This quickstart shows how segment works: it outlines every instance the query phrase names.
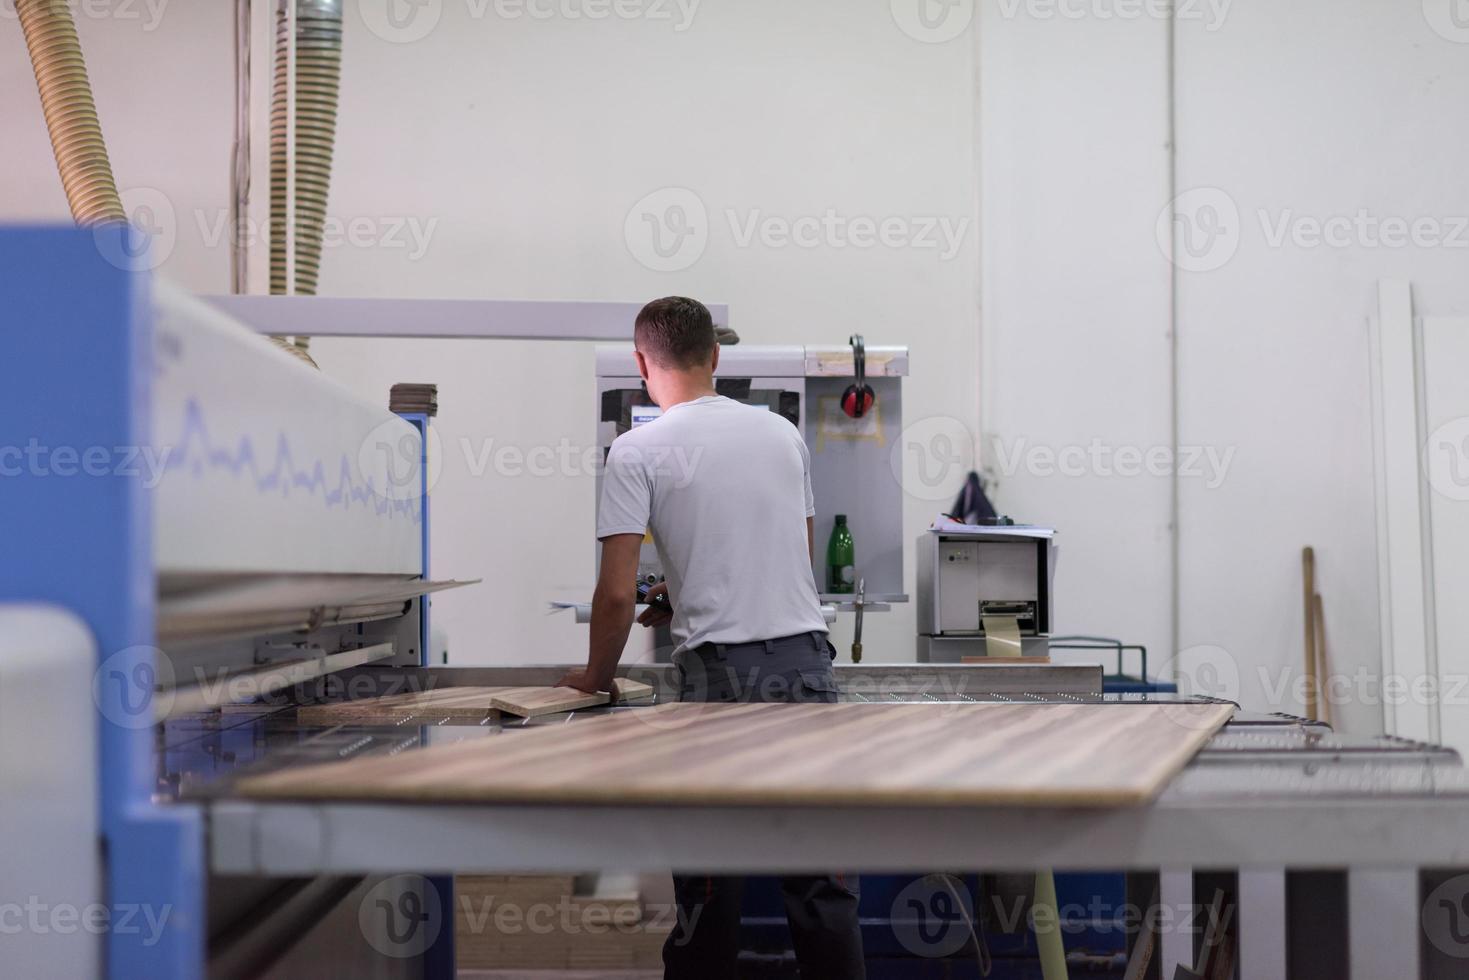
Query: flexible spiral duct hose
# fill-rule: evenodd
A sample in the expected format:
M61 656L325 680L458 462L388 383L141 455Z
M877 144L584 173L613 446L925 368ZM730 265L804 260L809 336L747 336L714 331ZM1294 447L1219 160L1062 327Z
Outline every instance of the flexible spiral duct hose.
M79 225L127 220L113 177L72 15L66 0L14 0L30 54L57 165L72 214Z
M333 153L340 82L342 39L342 14L339 0L296 0L295 185L295 293L313 296L317 287ZM282 0L277 9L277 34L271 126L271 292L279 295L289 292L287 250L289 139L289 69L290 21L287 0Z
M281 0L278 6L271 123L270 182L270 293L314 295L317 289L330 182L340 84L342 41L342 10L340 0ZM290 59L291 23L288 4L296 3L294 173L290 175ZM290 184L294 178L294 284L287 258ZM298 337L294 346L305 360L310 338Z

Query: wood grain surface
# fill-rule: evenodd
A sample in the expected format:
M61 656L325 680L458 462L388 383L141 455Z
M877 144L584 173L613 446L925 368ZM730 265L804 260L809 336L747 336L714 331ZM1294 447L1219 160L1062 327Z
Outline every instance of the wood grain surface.
M588 694L571 688L561 687L509 687L500 689L493 696L494 707L503 712L526 717L530 717L607 704L611 698L606 693ZM616 681L618 703L645 700L653 695L653 687L648 684L623 678Z
M407 693L328 704L303 706L297 710L297 722L303 725L342 725L396 724L415 719L425 723L454 722L476 723L497 711L523 717L530 717L608 704L609 697L606 693L589 694L570 688L546 687L442 687L430 691ZM618 703L649 698L653 692L651 685L620 678L618 685Z
M845 703L841 704L668 704L416 751L285 770L242 779L236 787L245 796L309 800L319 799L519 803L718 805L786 805L1123 806L1147 803L1235 710L1228 704L1172 704Z

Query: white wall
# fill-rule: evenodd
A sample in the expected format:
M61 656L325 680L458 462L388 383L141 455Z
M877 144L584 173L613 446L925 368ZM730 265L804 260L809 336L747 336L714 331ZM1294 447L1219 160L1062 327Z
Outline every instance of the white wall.
M368 27L355 3L348 3L345 82L331 211L387 235L403 219L433 232L420 258L390 242L328 249L321 281L323 294L643 300L676 292L732 304L733 324L749 343L841 343L856 329L875 343L907 343L914 349L904 411L912 422L933 416L944 431L975 427L978 398L978 241L973 153L974 67L972 39L927 45L902 32L885 4L749 2L697 4L687 31L677 4L671 21L506 18L492 5L450 0L411 8L440 15L432 31L412 43L394 43ZM321 341L312 347L324 369L383 399L393 381L438 382L446 468L434 492L433 569L436 576L485 577L484 586L435 598L458 662L569 661L584 656L585 628L543 613L547 599L588 596L593 582L592 477L472 475L462 448L593 445L595 414L591 347L524 343ZM227 289L227 253L200 233L193 210L224 208L230 131L230 21L226 4L174 4L152 33L135 24L82 20L81 29L121 185L160 187L178 211L178 243L162 272L201 292ZM964 234L952 256L929 248L739 245L723 212L791 219L833 210L844 219L943 217ZM0 126L19 180L0 185L0 216L65 215L17 27L0 23L0 69L16 99ZM643 196L668 186L692 189L706 207L711 227L706 253L685 271L655 273L639 263L624 236L624 219ZM867 618L867 660L912 659L914 624L911 607ZM951 499L964 473L951 465L933 499L910 497L906 513L912 537Z
M1018 519L1058 528L1056 633L1114 637L1147 646L1154 671L1167 659L1171 635L1170 483L1166 476L1133 471L1128 456L1171 447L1168 267L1154 240L1154 219L1167 195L1166 21L1075 20L1008 13L1007 4L985 4L981 24L981 129L984 229L984 470L995 482L996 506ZM1058 659L1095 659L1095 655L1057 654Z
M1224 235L1196 239L1177 276L1178 443L1214 452L1213 474L1179 476L1178 667L1255 709L1300 711L1301 631L1300 549L1315 546L1333 672L1380 671L1366 317L1380 277L1410 278L1429 312L1461 311L1469 298L1462 246L1381 248L1355 234L1343 247L1271 243L1261 222L1339 216L1414 219L1469 216L1469 193L1460 168L1469 140L1454 122L1469 88L1469 30L1447 39L1432 28L1449 4L1238 0L1218 6L1179 4L1175 82L1178 210L1197 236L1215 206ZM1166 167L1168 25L1139 6L1096 1L1061 6L1040 0L988 7L982 57L985 293L986 429L1006 441L1030 432L1042 444L1083 446L1096 434L1114 446L1168 439L1168 227L1155 242L1154 221L1171 200ZM1001 482L999 496L1010 510L1042 505L1073 547L1061 557L1061 626L1114 633L1153 645L1168 634L1167 481L1105 479L1094 470L1075 477L1022 473ZM1362 731L1381 726L1380 697L1355 680L1337 718ZM1000 465L987 438L987 467Z
M1365 318L1378 277L1411 278L1421 306L1440 315L1469 309L1463 249L1271 245L1257 215L1441 217L1469 214L1462 168L1469 138L1456 122L1469 91L1469 47L1432 29L1449 4L1252 0L1190 5L1177 30L1176 79L1169 90L1169 26L1138 4L1017 0L949 8L960 20L900 30L887 3L703 2L686 32L665 21L475 18L456 0L424 40L397 45L371 33L349 3L347 90L333 210L346 217L437 222L423 256L383 244L330 251L322 291L337 294L641 299L675 290L731 303L747 341L840 341L853 328L914 347L905 407L923 436L978 428L977 311L983 269L985 458L1003 510L1061 528L1059 628L1145 641L1158 663L1170 659L1176 630L1184 668L1212 663L1250 708L1300 710L1294 692L1270 693L1300 659L1299 548L1316 547L1335 670L1379 669ZM398 379L440 382L448 466L436 491L435 572L488 578L486 587L438 600L463 662L572 659L585 635L541 604L591 587L591 479L472 477L459 443L529 446L592 440L591 352L571 345L319 342L324 367L379 394ZM178 243L163 272L200 291L226 288L227 254L204 240L193 210L224 207L229 130L229 16L223 5L171 4L156 31L124 20L83 20L82 31L121 183L159 188L179 213ZM948 262L925 250L737 247L722 212L973 217L981 178L986 221ZM0 71L13 97L0 126L7 152L0 215L33 217L65 214L16 27L0 22ZM1192 270L1177 274L1178 383L1170 377L1171 272L1155 221L1169 207L1169 93L1176 99L1177 191L1216 188L1241 217ZM670 185L695 190L712 219L708 251L686 271L656 274L638 263L623 236L624 217L642 196ZM1068 477L1043 452L1169 448L1175 397L1179 443L1215 451L1215 470L1180 478L1180 564L1171 566L1169 478L1117 475L1115 454ZM910 657L912 610L869 619L869 659ZM1374 730L1381 711L1365 697L1343 707L1350 726ZM906 516L915 535L935 509L918 480ZM1214 192L1182 201L1186 220L1221 200ZM1004 472L1021 439L1030 453Z
M1180 294L1180 432L1183 440L1240 447L1228 481L1216 494L1188 487L1183 500L1182 635L1184 645L1217 644L1230 651L1242 666L1242 694L1253 703L1273 703L1267 688L1302 662L1299 548L1315 546L1333 673L1380 668L1366 317L1379 278L1408 278L1419 286L1419 298L1443 313L1469 302L1469 232L1459 229L1456 247L1379 247L1373 233L1348 235L1349 245L1273 244L1262 220L1277 229L1283 218L1324 220L1366 212L1375 219L1435 220L1448 232L1453 216L1469 216L1469 189L1459 165L1469 154L1469 134L1453 123L1469 93L1469 46L1435 34L1425 11L1448 10L1449 3L1349 4L1310 0L1293 4L1237 3L1225 28L1211 35L1196 29L1181 31L1179 49L1180 189L1219 187L1237 204L1241 215L1238 252L1218 271L1183 275ZM1381 700L1373 686L1356 686L1340 716L1351 726L1371 730L1381 723Z

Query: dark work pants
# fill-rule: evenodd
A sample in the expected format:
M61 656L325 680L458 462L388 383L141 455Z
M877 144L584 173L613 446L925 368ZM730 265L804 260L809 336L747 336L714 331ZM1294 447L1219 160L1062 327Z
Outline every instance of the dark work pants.
M831 667L833 653L823 632L735 646L707 646L680 654L677 659L681 683L681 700L707 702L835 702L838 694ZM849 980L866 976L858 914L858 884L855 876L831 875L782 876L781 889L802 980ZM735 978L744 878L735 876L675 873L673 882L680 915L663 951L666 980L689 978Z

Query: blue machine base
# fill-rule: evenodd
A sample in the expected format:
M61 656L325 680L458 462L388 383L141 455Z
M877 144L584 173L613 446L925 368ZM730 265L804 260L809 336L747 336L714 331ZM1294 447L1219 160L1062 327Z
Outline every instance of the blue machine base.
M1055 881L1067 955L1085 953L1088 963L1072 963L1070 971L1073 976L1122 977L1128 938L1122 919L1127 900L1125 875L1121 873L1058 873ZM859 911L869 977L933 977L956 978L979 977L973 944L944 957L925 956L904 946L892 924L905 888L923 875L862 875ZM743 947L755 954L748 965L750 976L795 976L795 966L778 878L750 877L746 883L742 921ZM986 932L985 939L994 964L989 979L1041 977L1034 933L1024 926L1010 933ZM1004 908L996 908L991 897L980 895L978 909L1005 917ZM960 876L971 897L975 894L978 876Z

